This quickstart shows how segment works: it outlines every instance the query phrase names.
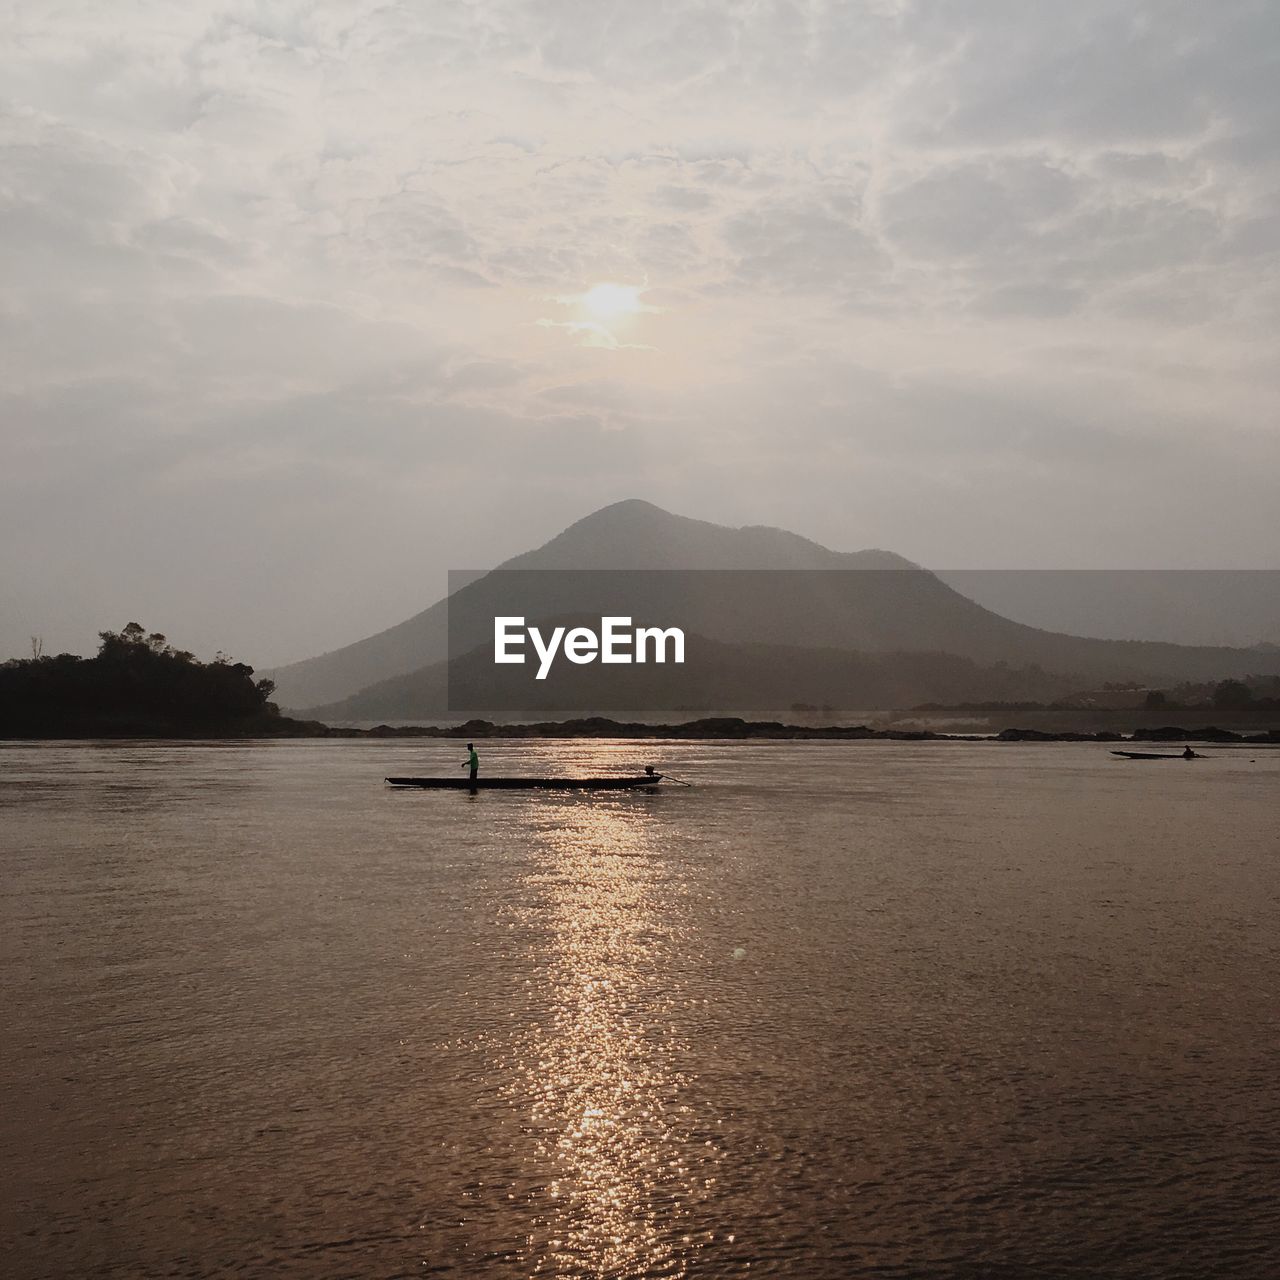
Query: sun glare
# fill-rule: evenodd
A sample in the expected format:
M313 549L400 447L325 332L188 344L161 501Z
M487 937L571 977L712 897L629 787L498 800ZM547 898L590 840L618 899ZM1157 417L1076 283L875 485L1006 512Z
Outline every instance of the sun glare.
M603 282L595 285L582 295L583 306L593 315L603 320L614 320L639 312L642 308L639 288L609 282Z

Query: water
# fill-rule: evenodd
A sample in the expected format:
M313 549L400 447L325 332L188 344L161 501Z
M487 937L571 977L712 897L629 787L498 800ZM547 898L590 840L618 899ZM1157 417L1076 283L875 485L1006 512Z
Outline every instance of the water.
M385 773L460 772L457 743L2 745L0 749L0 957L5 991L0 1086L0 1220L6 1276L467 1276L1274 1277L1280 1273L1280 1090L1275 1069L1280 969L1279 753L1225 751L1197 764L1121 763L1094 745L480 743L486 772L601 771L655 761L699 785L652 795L392 792L379 784Z

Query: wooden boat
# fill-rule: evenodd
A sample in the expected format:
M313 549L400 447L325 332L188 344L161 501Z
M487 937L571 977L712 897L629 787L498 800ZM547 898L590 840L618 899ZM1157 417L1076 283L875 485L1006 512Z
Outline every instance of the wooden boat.
M394 787L467 790L490 789L613 790L650 788L660 783L664 775L654 772L635 776L612 776L577 778L553 777L480 777L475 779L452 777L388 777L384 780Z
M1114 750L1110 753L1121 758L1139 760L1162 759L1174 760L1193 759L1201 759L1206 758L1195 752L1189 757L1182 753L1175 754L1136 752Z

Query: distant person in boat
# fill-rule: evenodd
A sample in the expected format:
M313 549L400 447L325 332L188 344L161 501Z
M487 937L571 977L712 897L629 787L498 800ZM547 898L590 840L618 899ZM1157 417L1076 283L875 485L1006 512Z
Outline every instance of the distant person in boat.
M460 767L469 768L469 778L473 781L477 779L479 763L478 756L473 743L467 743L468 754L467 758Z
M1196 754L1188 744L1183 751L1183 758L1188 759L1192 759L1197 758Z

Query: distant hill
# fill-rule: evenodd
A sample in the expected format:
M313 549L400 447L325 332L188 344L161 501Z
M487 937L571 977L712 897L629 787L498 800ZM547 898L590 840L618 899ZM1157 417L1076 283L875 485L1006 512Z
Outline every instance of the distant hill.
M734 529L670 513L635 498L607 506L573 524L543 546L505 561L499 569L555 569L578 570L629 569L910 569L916 567L896 554L875 550L839 554L796 534L760 525ZM447 656L447 602L440 601L396 626L329 653L265 673L275 682L277 699L282 706L297 708L334 702L376 682L410 672Z
M566 612L617 612L619 600L640 620L676 624L721 646L763 646L869 654L947 654L980 668L1039 668L1061 682L1131 681L1160 684L1280 671L1280 652L1085 638L1022 625L981 607L930 573L887 551L840 553L786 531L761 527L732 529L671 514L634 499L596 511L536 550L514 558L400 625L343 649L273 672L281 704L328 716L400 718L427 712L411 711L434 669L449 656L449 608L454 610L453 652L461 656L487 639L479 624L512 610L512 599L527 592L529 620ZM556 594L568 582L545 570L619 570L573 586L576 596ZM723 661L745 681L756 678L726 648ZM700 578L660 572L669 569L727 570ZM851 700L834 692L819 700L847 706ZM476 625L459 633L457 618L475 619ZM954 690L947 697L994 696ZM406 700L397 704L391 690L400 689ZM352 697L368 687L370 697Z

